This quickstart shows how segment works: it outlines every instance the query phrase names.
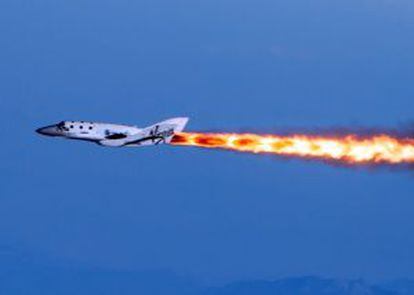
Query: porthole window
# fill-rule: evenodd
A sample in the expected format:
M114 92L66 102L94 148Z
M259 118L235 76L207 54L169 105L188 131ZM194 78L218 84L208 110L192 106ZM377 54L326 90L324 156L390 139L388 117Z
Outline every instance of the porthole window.
M70 125L70 128L73 129L75 127L72 125Z
M78 128L83 129L83 126L82 125Z
M91 126L90 125L89 130L92 130L94 128Z

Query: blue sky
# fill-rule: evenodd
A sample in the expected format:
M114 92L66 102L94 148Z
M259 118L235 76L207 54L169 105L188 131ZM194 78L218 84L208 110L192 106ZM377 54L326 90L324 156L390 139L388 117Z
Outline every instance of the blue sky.
M413 7L408 1L276 1L190 1L162 0L140 1L53 0L39 1L8 0L0 2L0 101L3 136L1 148L0 225L0 258L4 269L14 267L16 261L27 260L40 265L89 269L144 270L164 269L212 282L248 278L271 278L307 274L335 277L360 277L375 280L414 276L413 174L409 171L353 169L297 160L283 160L273 157L167 146L137 149L108 149L86 143L42 138L33 133L35 128L65 119L103 121L145 125L173 116L190 115L190 130L258 131L350 127L398 128L412 122L414 106L412 76L414 70Z

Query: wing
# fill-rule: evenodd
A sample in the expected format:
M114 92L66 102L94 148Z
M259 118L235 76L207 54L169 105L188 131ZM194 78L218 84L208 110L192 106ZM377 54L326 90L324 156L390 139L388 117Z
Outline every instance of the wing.
M184 129L189 119L181 116L180 118L174 118L163 121L142 129L142 134L133 140L128 140L127 145L157 145L163 143L170 143L171 140L175 133L180 132Z
M184 128L188 121L188 118L174 118L153 125L145 128L139 132L135 134L131 135L123 134L112 134L108 136L103 140L98 143L105 146L121 147L119 146L136 146L153 145L157 145L163 143L169 143L176 132L181 132Z

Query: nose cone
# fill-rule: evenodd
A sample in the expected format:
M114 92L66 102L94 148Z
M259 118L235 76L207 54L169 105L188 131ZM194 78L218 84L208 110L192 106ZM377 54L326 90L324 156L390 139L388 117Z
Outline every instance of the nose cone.
M50 125L52 126L48 126L37 129L36 132L39 134L49 136L57 136L61 135L61 134L58 129L56 125Z

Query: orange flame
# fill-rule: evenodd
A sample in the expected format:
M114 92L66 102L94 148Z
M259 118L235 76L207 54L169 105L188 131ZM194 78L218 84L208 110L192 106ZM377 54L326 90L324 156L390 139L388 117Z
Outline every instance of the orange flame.
M372 163L381 164L414 164L414 138L400 138L385 134L381 134L364 137L353 134L347 135L340 137L301 135L280 136L276 135L243 134L227 133L191 133L183 132L175 135L170 144L184 146L194 146L208 148L214 148L254 153L262 153L318 159L333 160L353 164L368 164Z

